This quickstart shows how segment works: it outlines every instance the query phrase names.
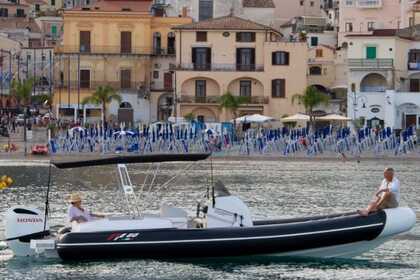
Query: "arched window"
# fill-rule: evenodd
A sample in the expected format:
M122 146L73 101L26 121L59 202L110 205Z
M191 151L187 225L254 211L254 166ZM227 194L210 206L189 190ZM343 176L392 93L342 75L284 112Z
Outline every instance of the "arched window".
M175 54L175 36L174 32L169 32L167 36L167 53L170 54Z
M309 74L312 75L321 75L322 73L322 68L318 66L313 66L309 68Z
M131 109L132 107L130 103L128 102L122 102L119 107L121 109Z
M289 52L279 51L275 51L277 52L272 52L272 65L289 65Z

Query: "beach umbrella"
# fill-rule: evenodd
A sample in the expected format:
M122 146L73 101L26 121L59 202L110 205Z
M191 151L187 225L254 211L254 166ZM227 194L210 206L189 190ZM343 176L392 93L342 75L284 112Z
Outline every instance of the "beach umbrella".
M335 114L328 114L330 115L321 116L323 117L318 117L317 120L330 121L350 121L351 119L347 117L341 115Z
M276 121L276 119L272 117L262 115L258 114L251 114L253 115L248 115L237 118L234 120L238 123L264 123L274 121Z
M291 116L286 117L281 119L282 122L290 122L305 121L309 121L310 119L309 115L304 114L300 113L298 113Z

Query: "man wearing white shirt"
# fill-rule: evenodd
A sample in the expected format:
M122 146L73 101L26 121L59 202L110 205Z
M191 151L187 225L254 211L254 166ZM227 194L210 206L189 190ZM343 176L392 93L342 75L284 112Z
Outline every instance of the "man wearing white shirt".
M394 176L394 172L393 168L386 168L384 171L384 178L377 192L376 192L374 200L370 203L366 209L360 210L358 212L360 215L365 216L369 215L369 213L384 209L391 208L397 208L399 204L400 198L400 184L398 179Z

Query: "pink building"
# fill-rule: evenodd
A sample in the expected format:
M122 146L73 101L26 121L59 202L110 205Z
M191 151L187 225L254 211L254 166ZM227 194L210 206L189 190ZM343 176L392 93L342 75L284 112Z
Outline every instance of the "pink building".
M275 7L274 15L275 19L275 26L278 26L287 22L292 18L297 17L301 17L305 16L310 17L320 17L324 15L321 6L321 0L273 0Z
M370 33L371 30L376 29L396 29L401 28L401 7L400 0L340 0L339 11L340 18L339 21L339 29L338 40L339 46L346 42L345 36L351 34L362 34Z

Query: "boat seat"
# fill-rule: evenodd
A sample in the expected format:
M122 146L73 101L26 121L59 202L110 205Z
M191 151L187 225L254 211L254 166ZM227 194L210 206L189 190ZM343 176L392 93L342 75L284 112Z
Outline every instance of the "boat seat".
M171 221L175 227L180 228L187 228L188 224L188 215L186 211L180 208L174 207L165 204L161 206L160 211L160 216L161 218L165 218Z

